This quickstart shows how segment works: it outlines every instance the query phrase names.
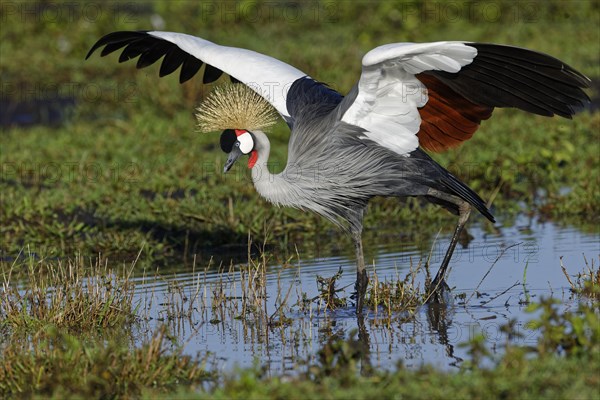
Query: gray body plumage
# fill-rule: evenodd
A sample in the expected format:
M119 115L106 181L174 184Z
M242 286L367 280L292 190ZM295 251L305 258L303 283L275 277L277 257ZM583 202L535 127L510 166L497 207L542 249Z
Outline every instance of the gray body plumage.
M268 200L277 205L287 206L314 211L341 226L355 232L361 232L363 211L370 199L375 196L423 196L455 212L456 205L429 197L431 188L463 198L492 219L479 196L431 159L426 153L418 149L406 155L400 155L365 138L363 129L343 122L341 117L354 100L356 87L345 98L323 85L306 77L295 82L290 90L294 96L288 96L288 107L291 111L293 119L289 121L292 131L288 149L288 164L280 174L270 174L267 167L270 146L267 136L259 131L255 132L258 161L252 172L253 181L258 192Z

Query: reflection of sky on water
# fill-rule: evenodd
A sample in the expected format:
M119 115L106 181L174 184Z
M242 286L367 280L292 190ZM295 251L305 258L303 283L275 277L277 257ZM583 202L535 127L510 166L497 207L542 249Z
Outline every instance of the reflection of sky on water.
M451 368L467 357L466 350L457 346L479 332L483 332L492 351L501 351L505 338L500 332L500 327L512 318L518 319L517 328L524 336L519 343L535 344L536 334L524 325L531 317L521 303L529 296L532 300L551 295L566 302L564 307L573 307L566 279L560 267L560 256L570 275L582 271L585 265L583 255L597 263L600 250L598 234L584 234L572 228L563 228L550 223L539 223L522 218L512 227L488 234L474 224L468 229L473 238L467 248L457 247L448 282L454 294L464 293L469 303L457 300L440 324L424 306L417 313L416 318L407 321L399 315L388 323L382 314L369 313L365 322L373 367L392 368L401 360L412 368L427 362L443 368ZM313 304L312 318L293 307L290 315L292 323L284 328L266 328L258 322L244 324L239 320L226 317L219 322L207 309L203 318L216 323L195 324L181 323L176 328L189 354L212 352L217 358L219 367L229 371L233 366L249 367L257 360L274 374L293 369L300 359L316 361L315 353L331 335L337 333L344 337L357 328L357 321L351 306L334 312L317 313L317 306ZM270 265L267 273L268 313L275 313L278 294L284 298L290 288L288 304L295 304L304 291L309 298L317 295L316 275L333 276L341 265L344 272L337 287L347 287L341 296L352 294L355 275L354 259L342 257L322 257L318 259L293 261L290 267ZM155 322L166 317L164 298L168 285L176 284L190 298L200 283L200 294L204 294L204 272L180 271L157 279L146 277L136 291L141 298L153 298L144 303L147 315ZM408 273L411 260L415 266L420 257L427 257L414 246L404 243L401 252L389 246L378 248L374 260L379 281L403 278ZM433 274L437 270L450 237L442 237L432 252ZM206 273L206 282L216 282L223 277L211 270ZM236 280L236 295L240 295L240 275L237 271L227 279ZM190 319L197 322L203 319L197 314ZM527 294L523 288L525 266ZM513 245L499 259L502 249ZM476 287L481 296L474 295Z

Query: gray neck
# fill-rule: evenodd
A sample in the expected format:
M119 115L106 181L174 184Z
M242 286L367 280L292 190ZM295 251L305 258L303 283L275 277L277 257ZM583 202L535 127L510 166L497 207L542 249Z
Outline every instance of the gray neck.
M252 131L256 140L254 149L258 152L258 158L256 163L252 170L252 179L256 189L259 194L269 201L277 205L295 205L294 201L297 197L298 190L292 181L286 179L285 171L279 174L270 174L267 164L270 153L270 143L265 133L258 130Z

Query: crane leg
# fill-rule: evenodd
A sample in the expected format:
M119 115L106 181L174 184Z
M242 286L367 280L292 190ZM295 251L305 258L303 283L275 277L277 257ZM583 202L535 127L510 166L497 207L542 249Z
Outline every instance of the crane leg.
M352 235L355 246L357 263L357 269L356 292L357 299L356 304L356 310L357 314L361 315L363 310L364 304L364 300L368 283L368 278L364 258L361 234L360 230L359 232L353 232Z
M448 248L441 265L435 277L429 287L429 291L431 294L429 302L434 302L438 303L442 302L442 297L441 295L448 287L445 281L446 272L461 233L469 217L471 211L471 207L469 203L455 196L443 194L443 193L435 191L434 196L457 205L459 216L458 222Z

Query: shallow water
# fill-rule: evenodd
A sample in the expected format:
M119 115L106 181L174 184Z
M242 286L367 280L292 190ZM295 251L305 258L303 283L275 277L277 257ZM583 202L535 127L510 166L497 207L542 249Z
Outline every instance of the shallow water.
M561 269L560 258L570 275L581 272L585 266L583 255L597 263L600 252L599 234L582 233L576 229L520 217L511 228L501 228L493 233L484 232L478 224L471 224L468 231L473 237L467 247L458 246L452 262L448 283L455 297L452 306L441 310L425 307L418 309L414 318L398 313L389 318L383 310L368 312L364 320L357 320L351 300L346 307L326 312L316 301L303 308L298 303L304 292L309 299L318 295L316 276L332 277L341 266L344 271L336 287L344 288L339 297L351 297L355 275L354 259L339 256L294 260L285 266L269 264L266 274L266 299L259 296L259 307L275 321L279 320L278 305L287 296L286 306L282 308L287 324L268 326L265 319L255 316L261 313L244 313L242 309L242 286L247 285L249 277L236 266L224 274L214 270L191 271L180 270L175 274L136 277L137 297L150 326L166 322L184 344L186 353L193 355L211 352L220 370L231 370L235 367L249 367L259 363L270 375L292 372L301 360L316 362L318 349L333 335L349 337L351 332L356 331L361 343L369 348L369 356L363 362L378 368L392 368L400 361L409 367L431 364L443 369L452 369L468 358L465 348L457 346L480 332L484 334L489 348L500 353L506 340L499 328L511 319L517 319L517 329L524 337L517 339L519 344L535 344L537 335L525 325L534 316L525 312L527 301L552 296L563 301L562 307L576 307L569 291L569 284ZM389 245L378 248L373 259L379 281L404 278L412 264L429 255L418 250L417 243L403 243L401 252ZM434 274L442 259L449 237L439 237L431 255ZM214 298L218 288L223 288L230 307L215 305ZM186 318L172 318L178 306L180 315L190 311ZM421 272L417 277L421 282L425 279Z

